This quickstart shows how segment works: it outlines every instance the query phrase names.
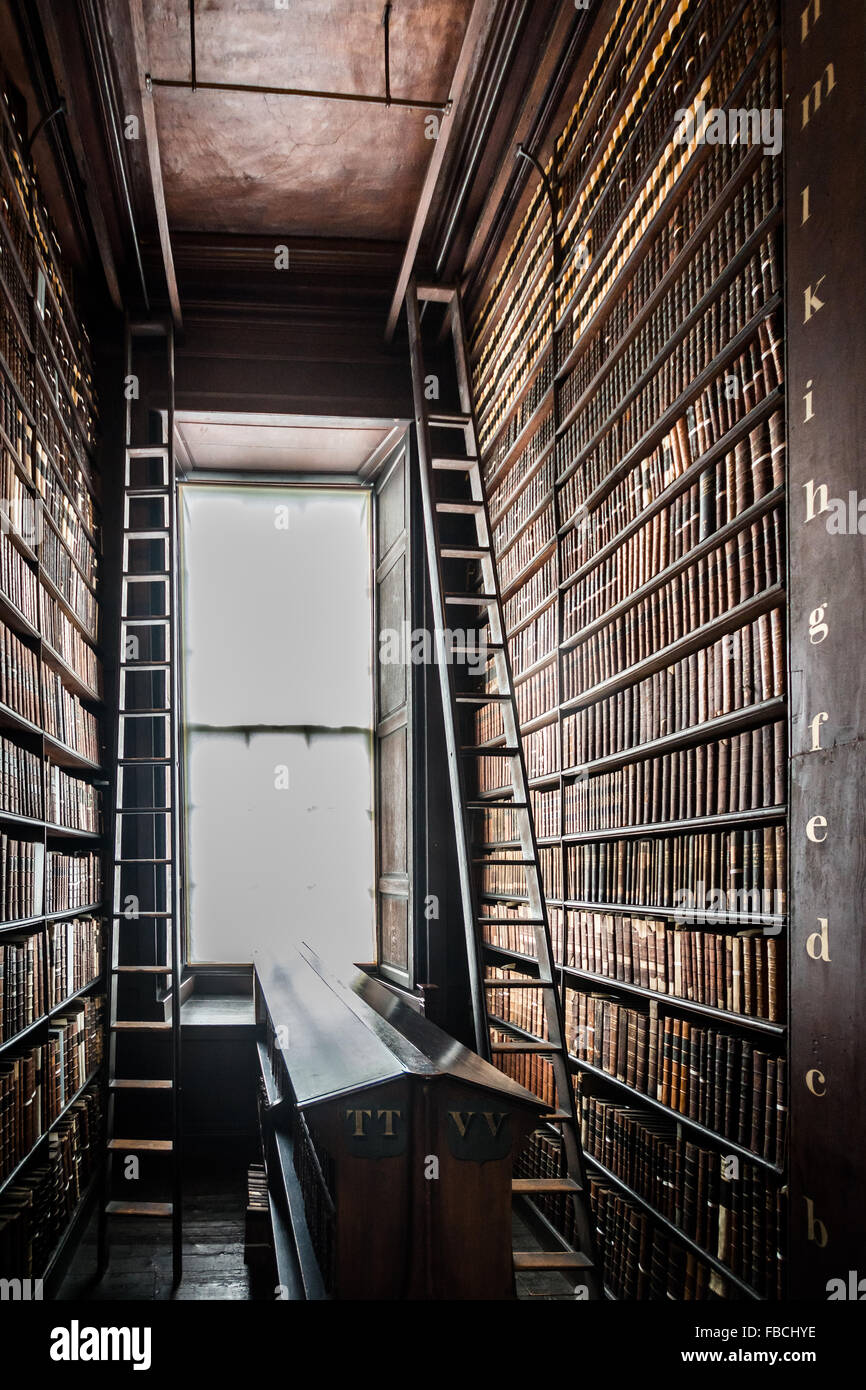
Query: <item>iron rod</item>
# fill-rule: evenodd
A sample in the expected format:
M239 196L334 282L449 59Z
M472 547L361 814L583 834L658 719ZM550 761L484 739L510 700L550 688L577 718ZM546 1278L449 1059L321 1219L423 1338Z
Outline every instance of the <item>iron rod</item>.
M292 96L393 106L443 112L450 110L450 101L440 102L422 99L387 97L383 95L373 95L282 87L200 81L194 84L189 80L156 78L147 73L146 81L153 87L187 90L206 90L239 93L285 96Z

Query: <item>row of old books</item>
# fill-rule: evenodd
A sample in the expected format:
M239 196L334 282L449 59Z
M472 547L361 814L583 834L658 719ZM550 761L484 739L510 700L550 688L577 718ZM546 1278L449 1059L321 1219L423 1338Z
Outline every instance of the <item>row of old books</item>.
M784 480L784 446L776 450L774 472L773 435L781 446L781 420L777 412L769 422L764 422L714 464L705 469L687 490L680 492L666 508L653 512L646 523L626 536L619 547L566 590L564 611L569 615L568 630L576 633L599 617L607 609L622 602L735 519ZM597 518L595 510L564 535L562 550L565 567L572 569L570 550L579 544ZM593 527L593 540L597 540L600 532Z
M73 776L53 764L48 767L48 819L51 824L77 829L91 833L98 833L100 828L100 793L92 784L78 777Z
M48 851L46 857L46 909L48 913L63 912L97 903L102 898L102 860L100 854L92 851L72 853Z
M98 763L100 759L99 725L97 719L64 684L60 674L44 666L41 671L42 703L45 731L58 741L93 763Z
M596 1222L595 1241L604 1266L606 1286L615 1298L623 1300L649 1300L704 1301L733 1297L729 1284L698 1256L679 1242L607 1179L591 1173L588 1180L590 1204Z
M553 600L554 595L550 592L542 602L544 606L533 616L529 617L517 628L511 631L508 643L513 675L516 681L533 666L546 658L553 658L556 650L556 612Z
M92 916L49 922L47 932L48 954L47 972L49 1007L53 1008L100 977L102 966L103 928L100 919Z
M526 987L508 988L504 985L492 987L486 991L488 1014L501 1022L512 1024L541 1039L546 1039L548 1035L542 988ZM526 980L525 976L504 967L489 966L485 977L490 980L513 981Z
M54 598L43 586L41 617L43 641L80 679L94 697L100 698L102 691L102 674L101 665L94 650Z
M670 100L676 94L684 101L703 73L712 51L724 32L724 7L716 3L709 4L706 18L708 47L694 51L682 41L695 21L687 6L667 7L660 3L643 7L645 11L635 23L622 59L609 54L594 84L607 97L593 127L581 120L578 108L573 111L567 137L563 131L562 148L565 166L562 218L569 218L562 238L567 242L572 231L571 221L582 224L588 221L616 179L626 200L630 199L646 175L652 148L662 137L670 121ZM629 160L635 141L641 141L640 156ZM582 146L579 163L568 145Z
M640 906L713 912L721 894L731 911L755 911L747 906L737 909L737 903L750 904L754 892L774 894L774 913L786 912L786 831L783 823L752 829L696 833L569 844L566 851L569 897L576 902L619 903Z
M97 632L97 603L95 595L66 546L51 526L45 526L42 532L40 552L40 559L46 574L72 610L88 635L95 639Z
M527 920L528 912L525 904L503 902L495 904L495 912L487 911L478 918L483 941L504 951L533 956L537 953L534 925ZM561 963L566 929L565 924L566 911L559 905L547 903L547 913L554 961Z
M42 786L43 766L40 758L35 754L20 747L7 738L0 736L0 809L10 814L38 819L42 819Z
M42 449L38 444L34 454L35 473L34 482L50 520L56 529L87 582L92 585L97 583L99 576L99 557L92 540L71 499L62 488L55 472L50 467Z
M46 1014L45 963L45 942L42 932L28 935L0 936L0 1040L5 1042Z
M743 209L735 203L729 204L723 219L715 224L687 262L677 261L677 277L652 309L635 336L627 341L627 346L616 357L617 327L608 320L605 333L596 336L559 387L560 413L563 418L584 399L591 387L595 391L600 373L624 392L640 376L639 365L654 360L679 327L705 302L729 264L749 241L743 221ZM758 251L762 258L759 268L751 262L744 278L743 291L753 296L755 308L770 299L778 288L774 236L771 232ZM741 326L749 316L740 309L737 321ZM622 301L618 301L617 312L624 312ZM754 280L759 269L763 279Z
M549 344L549 326L544 312L551 295L552 259L545 258L539 274L534 277L522 304L513 331L493 349L492 343L481 353L477 368L476 406L482 431L489 419L501 418L503 412L523 387L539 355Z
M556 558L554 554L541 567L535 570L513 590L511 594L504 597L503 608L506 630L510 633L521 623L537 615L543 605L549 603L556 590Z
M515 698L520 725L523 726L556 710L558 681L555 663L549 663L515 685Z
M756 0L742 10L733 24L728 0L703 0L699 21L692 15L692 42L679 46L669 66L661 58L661 45L648 52L643 72L645 111L639 101L633 99L604 148L593 151L596 161L591 175L564 213L562 240L568 257L559 299L562 306L576 297L572 284L577 279L579 295L589 277L585 261L578 257L581 246L591 245L594 261L614 261L637 235L632 223L640 216L648 223L702 150L696 133L680 144L673 137L680 127L678 112L712 90L712 99L722 104L725 95L736 93L751 62L774 23L772 0ZM709 66L712 49L726 27L729 31Z
M500 478L489 491L488 498L491 522L498 527L514 507L520 509L523 491L549 458L552 461L552 447L554 439L554 415L548 410L520 450L514 456ZM529 511L524 510L521 521L528 519ZM543 491L539 496L539 502L543 496Z
M492 1062L504 1073L539 1097L554 1111L556 1103L556 1098L553 1065L550 1058L538 1053L522 1054L497 1052L497 1045L514 1044L514 1035L494 1026L490 1030Z
M535 671L526 679L515 685L515 698L521 727L555 709L557 701L557 674L555 665L551 663ZM493 704L480 706L475 715L475 743L482 743L503 736L502 712L498 704Z
M786 1058L758 1049L750 1040L669 1014L659 1016L657 1006L631 1007L609 995L565 989L565 1024L571 1054L610 1076L780 1167L784 1157L787 1117Z
M553 495L554 479L554 460L550 450L537 468L528 474L522 483L512 467L501 485L500 495L506 509L497 517L490 498L490 515L492 524L492 537L495 554L499 557L519 532ZM526 454L521 454L521 460L526 466Z
M785 660L781 614L775 609L637 682L565 716L563 720L564 766L577 767L684 731L717 718L781 696L785 690Z
M39 691L39 664L37 654L31 649L5 624L0 623L0 701L37 726L40 722Z
M697 393L691 391L666 421L660 443L624 470L626 478L631 478L631 511L640 512L632 491L637 481L660 475L663 480L673 469L673 476L680 476L775 390L782 382L781 344L774 314L768 313L747 336L744 345L713 372L710 379ZM601 491L607 492L609 476L625 450L616 422L564 480L561 509L573 508L575 518L580 519L582 507L593 505ZM560 448L560 476L572 466L567 438ZM775 454L770 463L778 470Z
M540 778L559 770L559 733L557 724L547 724L526 735L523 741L523 748L528 778ZM492 752L479 758L479 791L491 792L510 785L510 770L506 759Z
M565 691L579 695L615 677L662 651L692 632L727 617L731 610L782 583L785 573L784 564L783 511L778 505L733 537L712 549L614 618L595 625L581 642L568 650L563 661ZM580 637L580 633L566 632L567 636Z
M51 923L48 929L46 958L46 939L42 931L0 937L0 1042L11 1039L76 993L99 978L101 971L102 927L99 919L90 917Z
M619 769L572 781L564 789L564 830L567 835L705 816L713 816L784 804L787 792L786 729L780 720L718 740L629 763Z
M49 1136L45 1161L20 1175L0 1196L0 1273L4 1277L41 1278L46 1270L54 1248L85 1195L99 1164L102 1117L99 1087L95 1085L88 1088L63 1117Z
M689 926L656 919L581 911L570 911L565 964L593 974L746 1016L782 1023L784 1016L784 948L774 928L754 928L726 933L696 930Z
M0 922L12 921L40 916L42 911L42 882L44 847L38 842L16 840L0 831Z
M528 881L534 881L534 871L521 863L522 850L518 849L507 852L494 848L492 852L494 863L486 863L479 855L479 887L482 895L500 895L524 898L528 896ZM539 848L539 867L547 897L562 899L562 859L558 846Z
M723 1277L634 1202L608 1178L591 1171L587 1184L590 1209L594 1220L597 1255L603 1267L606 1291L618 1299L702 1299L732 1296ZM515 1177L553 1179L563 1177L566 1172L560 1137L543 1130L533 1132L515 1161ZM566 1194L543 1193L532 1200L568 1243L578 1245L573 1202Z
M70 1003L62 1013L55 1013L50 1020L48 1041L44 1057L45 1073L45 1094L49 1125L101 1063L103 1054L102 1020L104 1000L100 997L89 996Z
M647 246L628 283L605 319L603 347L610 352L620 342L677 263L680 254L694 238L707 235L707 227L712 230L716 199L743 163L748 147L738 142L721 147L716 158L703 163L675 209L668 217L656 237ZM757 230L761 223L777 209L781 200L781 174L772 158L766 155L745 180L723 212L725 262L729 261ZM596 297L588 297L570 316L568 326L558 338L559 363L561 367L586 330L592 313L599 305Z
M751 335L738 355L727 362L683 409L677 411L657 446L642 454L610 487L607 477L620 460L614 447L610 454L599 446L564 478L560 493L560 513L578 532L568 544L568 560L575 569L592 557L601 546L610 542L623 527L633 524L675 481L749 417L750 412L762 404L781 383L779 345L772 349L770 335L773 325L772 316ZM769 469L773 487L784 480L784 420L778 410L771 415ZM762 477L766 479L766 434L750 443L750 456L756 460ZM737 473L735 461L733 501L737 501ZM733 500L726 496L723 509L726 517Z
M476 832L473 836L473 842L483 849L514 847L520 842L519 812L507 804L491 803L475 809L471 814L474 819ZM538 840L558 836L559 800L558 788L548 789L532 789L529 795Z
M554 509L552 501L504 547L497 557L501 587L506 590L517 580L521 573L536 562L538 555L553 544L555 537Z
M583 1150L612 1174L763 1297L776 1298L782 1281L785 1190L764 1169L689 1139L677 1125L645 1111L584 1092L581 1087L578 1094Z
M36 626L38 621L38 605L36 573L28 565L20 550L16 548L7 529L0 529L0 589L6 598L32 626Z

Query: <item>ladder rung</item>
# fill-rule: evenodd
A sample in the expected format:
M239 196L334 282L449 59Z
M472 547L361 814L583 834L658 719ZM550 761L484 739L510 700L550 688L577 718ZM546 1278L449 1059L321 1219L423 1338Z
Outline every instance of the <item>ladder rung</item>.
M479 925L501 925L505 924L512 925L517 922L521 925L540 926L544 925L542 919L483 916L479 916L477 920Z
M553 1124L557 1123L568 1122L572 1120L572 1116L569 1112L562 1110L555 1110L540 1117L542 1121Z
M431 460L431 467L437 471L472 472L477 469L478 460L474 458L464 458L436 457Z
M171 1203L138 1201L126 1202L112 1201L106 1204L105 1210L108 1215L124 1216L171 1217L174 1209Z
M169 715L173 712L170 707L156 708L130 708L120 705L118 711L120 715L131 715L153 717L163 715Z
M448 499L436 501L436 512L455 514L475 515L483 512L484 508L483 502L475 501L457 501Z
M487 641L481 647L477 646L469 646L462 644L453 644L447 649L451 655L464 655L475 657L505 650L504 643Z
M422 301L432 301L448 303L455 297L455 290L453 286L431 285L416 285L416 294L418 299Z
M480 857L473 857L472 862L479 865L492 866L537 867L537 861L534 859L520 858L491 858L482 856Z
M473 811L479 811L491 809L502 810L526 811L529 810L529 804L525 802L508 801L507 805L501 806L495 801L467 801L466 808Z
M455 695L455 701L459 704L474 704L481 705L499 703L507 703L511 701L511 695L504 693L486 693L482 692L477 694L459 693Z
M151 857L139 858L134 858L126 856L120 856L113 861L118 865L142 864L163 865L172 863L171 858L155 858Z
M484 987L489 989L500 988L510 989L531 988L544 988L551 989L555 988L554 982L545 979L535 978L523 978L512 980L505 978L501 979L493 978L485 978L482 983Z
M521 1178L512 1180L512 1193L517 1194L523 1194L566 1193L583 1191L580 1184L570 1177L560 1177L558 1178Z
M114 919L129 923L138 922L140 918L159 919L165 919L170 920L173 915L171 912L158 910L146 910L139 913L139 917L135 918L127 917L125 912L113 911L111 915Z
M147 1079L125 1078L114 1078L108 1082L109 1090L173 1090L173 1082L169 1079Z
M170 1152L173 1150L173 1141L160 1139L109 1139L108 1144L108 1149L115 1151Z
M558 1051L556 1047L549 1043L525 1041L510 1043L495 1043L491 1042L490 1047L493 1054L501 1053L506 1054L536 1053L547 1054L552 1054Z
M592 1269L593 1264L590 1258L582 1252L562 1251L531 1251L513 1253L515 1271L534 1271L576 1269Z
M428 427L439 428L465 428L472 424L472 414L460 413L438 413L428 414L427 419Z
M168 453L168 444L154 444L148 445L126 446L124 451L126 459L140 457L144 458L155 457L160 455L167 459Z
M172 969L171 965L121 965L112 967L111 972L113 974L141 973L146 974L170 974Z
M167 766L171 765L171 760L168 756L160 757L145 757L121 757L116 760L117 766L124 766L128 765L137 766Z
M473 546L443 545L440 550L441 558L446 559L480 560L490 555L490 546Z
M497 596L492 594L457 592L444 594L445 604L488 607L497 603Z
M460 752L468 756L483 756L506 757L516 756L520 751L517 747L506 745L489 746L485 745L463 745Z
M171 1031L173 1025L169 1022L159 1021L118 1021L109 1025L112 1031Z

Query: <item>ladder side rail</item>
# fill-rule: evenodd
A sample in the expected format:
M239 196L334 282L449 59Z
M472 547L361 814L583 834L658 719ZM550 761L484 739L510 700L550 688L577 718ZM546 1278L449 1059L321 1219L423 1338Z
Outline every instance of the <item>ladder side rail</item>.
M458 863L477 1052L489 1060L490 1046L486 1003L476 924L476 905L472 877L469 832L465 808L466 796L452 684L449 653L446 649L447 627L444 596L445 591L437 540L434 488L431 463L432 453L424 390L423 352L415 282L413 277L407 289L406 300L422 501L434 623L434 654L438 664L447 756L456 834Z

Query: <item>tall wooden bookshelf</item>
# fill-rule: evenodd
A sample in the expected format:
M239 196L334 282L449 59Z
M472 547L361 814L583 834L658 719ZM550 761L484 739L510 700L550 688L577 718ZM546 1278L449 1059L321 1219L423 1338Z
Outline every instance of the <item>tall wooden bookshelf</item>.
M781 158L748 141L708 144L675 113L684 109L781 108L780 30L774 0L612 0L599 8L571 115L547 144L555 217L539 180L498 263L470 300L470 345L483 465L564 1008L599 1251L609 1296L617 1298L774 1298L785 1295L787 1067L787 873L786 500ZM526 907L487 869L497 923L486 930L489 968L527 970ZM526 1173L551 1176L562 1171L556 1133L539 1130L528 1153ZM531 991L521 989L500 1001L510 1030L534 1033ZM568 1237L564 1201L541 1199L545 1217ZM498 738L488 719L475 730L479 742Z
M0 1277L49 1282L98 1182L102 1096L104 954L103 852L100 785L102 758L99 604L100 560L98 481L94 464L96 420L91 349L72 295L72 277L24 154L24 141L4 93L0 98L0 454L2 461L0 556L0 986Z

